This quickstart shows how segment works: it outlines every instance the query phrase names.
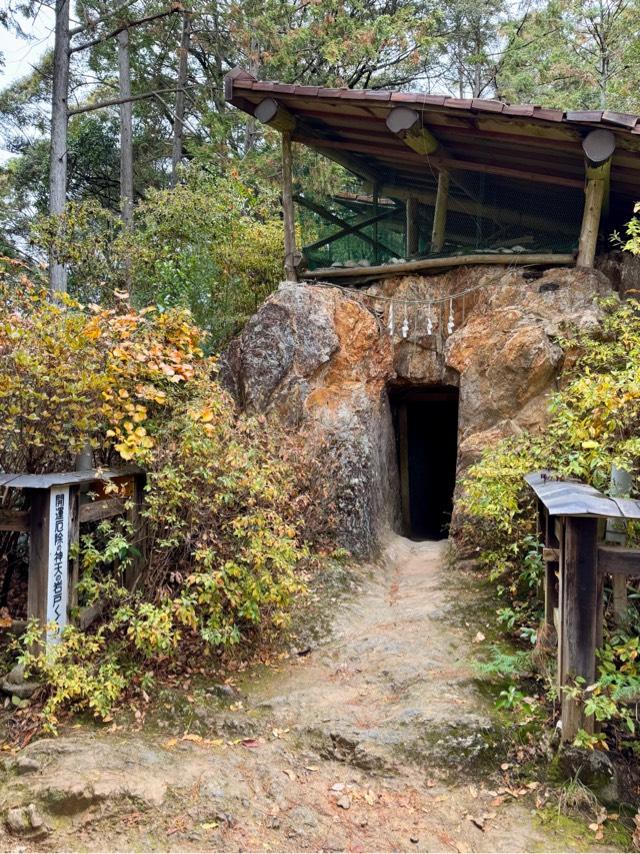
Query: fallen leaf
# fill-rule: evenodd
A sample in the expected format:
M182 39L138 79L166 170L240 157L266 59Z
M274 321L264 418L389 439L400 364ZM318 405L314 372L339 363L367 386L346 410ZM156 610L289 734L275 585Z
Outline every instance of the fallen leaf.
M472 785L470 786L469 787L469 792L472 798L474 798L474 799L478 797L478 791L476 787Z
M162 745L164 749L170 750L174 748L177 744L177 738L171 738Z
M319 767L317 766L310 765L308 766L304 766L306 771L315 772L319 771Z
M290 779L293 780L297 779L294 771L290 769L283 769L283 773Z
M203 737L199 735L192 733L187 733L182 737L181 741L187 741L199 744L203 742Z
M204 830L211 830L216 828L219 827L219 823L214 821L215 822L209 822L203 823L199 826Z
M259 745L259 741L254 738L247 738L245 739L241 739L240 742L244 747L249 748L257 748Z
M481 632L479 630L473 639L474 644L475 643L480 643L484 641L485 639L485 635Z
M373 805L375 803L376 799L375 793L371 790L367 790L364 794L364 799L369 805Z

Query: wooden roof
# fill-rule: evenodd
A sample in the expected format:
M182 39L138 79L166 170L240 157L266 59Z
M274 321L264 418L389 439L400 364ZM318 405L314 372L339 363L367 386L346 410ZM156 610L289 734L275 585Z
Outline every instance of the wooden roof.
M551 515L556 516L580 516L598 518L640 519L640 502L634 499L606 496L594 488L579 481L562 479L552 472L544 470L528 474L524 478Z
M435 189L437 168L489 174L499 183L504 181L529 193L546 193L555 188L583 190L585 172L582 140L593 129L606 129L614 133L617 142L611 170L611 199L619 215L631 215L633 202L640 200L640 118L634 115L609 111L563 111L531 105L512 105L493 100L452 98L417 93L314 87L259 81L239 67L228 74L224 83L227 101L251 115L263 99L272 98L296 119L291 138L328 156L365 179L381 181L384 192L390 195L389 186L428 193ZM392 108L405 107L419 112L423 124L441 145L435 155L419 154L406 145L402 138L388 129L386 121Z

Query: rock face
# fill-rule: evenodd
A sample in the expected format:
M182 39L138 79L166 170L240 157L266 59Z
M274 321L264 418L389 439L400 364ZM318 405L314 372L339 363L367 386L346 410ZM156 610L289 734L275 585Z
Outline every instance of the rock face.
M310 284L283 285L259 310L223 356L220 378L247 411L269 413L303 435L311 447L326 448L327 477L333 483L340 544L359 556L372 552L382 528L398 524L398 480L396 447L388 390L398 386L455 386L459 388L458 477L490 444L523 430L542 430L546 421L549 395L556 390L564 356L557 338L568 326L589 329L600 321L596 297L611 293L611 284L604 274L592 270L550 269L541 274L500 267L459 268L437 276L404 276L387 279L351 296L342 290Z
M343 295L339 290L306 285L282 286L261 308L230 347L221 363L221 382L230 389L242 407L251 412L264 412L279 417L287 426L300 430L306 442L324 456L327 480L332 483L339 543L357 556L372 553L382 528L395 524L397 481L394 435L385 385L394 375L392 347L377 318L361 302Z

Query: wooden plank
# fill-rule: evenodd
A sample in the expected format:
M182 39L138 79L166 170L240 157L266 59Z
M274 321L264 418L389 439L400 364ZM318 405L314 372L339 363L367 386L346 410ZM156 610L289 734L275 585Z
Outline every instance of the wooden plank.
M79 511L79 524L93 522L113 517L121 514L125 512L125 502L120 498L111 498L107 499L97 500L85 504L81 504Z
M597 519L567 517L564 550L563 580L564 588L561 612L561 621L563 636L563 670L561 681L563 688L574 684L578 676L585 680L584 688L595 680L595 662L598 588L597 579ZM585 716L582 700L573 699L562 692L562 741L572 742L580 728L593 733L593 720Z
M295 216L292 192L292 143L290 130L285 130L282 134L282 199L284 230L285 258L284 263L286 281L297 282L297 278L295 255L296 248L295 227Z
M432 230L431 241L431 252L436 253L441 252L445 240L447 212L449 189L449 173L444 170L440 170L438 176L438 185Z
M600 574L619 575L626 577L640 577L640 549L613 546L599 545L598 550L598 570Z
M47 602L47 589L49 546L49 521L50 505L48 489L35 489L30 492L30 547L28 581L27 608L27 619L37 619L43 627L46 622Z
M543 562L548 563L557 563L559 560L559 550L556 548L544 547L542 551L542 558Z
M78 628L84 631L104 612L105 603L100 600L80 610L77 619Z
M612 576L613 588L613 608L616 625L619 625L623 622L628 610L627 583L627 577L623 575L617 574Z
M512 266L531 265L550 266L573 265L575 256L568 254L542 253L528 253L501 255L485 254L479 254L434 258L427 258L401 263L358 268L321 268L314 270L305 271L305 278L310 279L341 278L351 278L365 276L391 276L401 273L423 270L449 268L463 266L488 265L505 265Z
M130 474L140 473L141 469L137 466L129 466L119 469L93 469L69 472L55 473L38 475L32 474L4 474L0 479L0 485L12 488L45 489L56 486L83 484L100 481L107 481Z
M0 509L0 531L25 532L29 532L29 520L30 518L29 511L9 510Z

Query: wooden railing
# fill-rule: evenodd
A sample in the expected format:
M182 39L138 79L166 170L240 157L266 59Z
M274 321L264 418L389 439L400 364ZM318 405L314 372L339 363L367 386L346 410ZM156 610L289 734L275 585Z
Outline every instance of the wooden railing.
M629 499L608 497L580 481L558 479L552 472L537 472L526 476L526 480L538 498L539 531L543 546L542 556L545 563L545 639L557 638L557 676L561 699L562 741L573 741L580 728L593 733L595 721L585 714L582 692L569 690L578 684L588 688L596 679L596 651L603 644L604 598L604 580L607 575L613 578L614 610L619 618L627 611L626 584L628 577L640 577L640 550L608 545L602 540L607 519L640 520L640 502Z

